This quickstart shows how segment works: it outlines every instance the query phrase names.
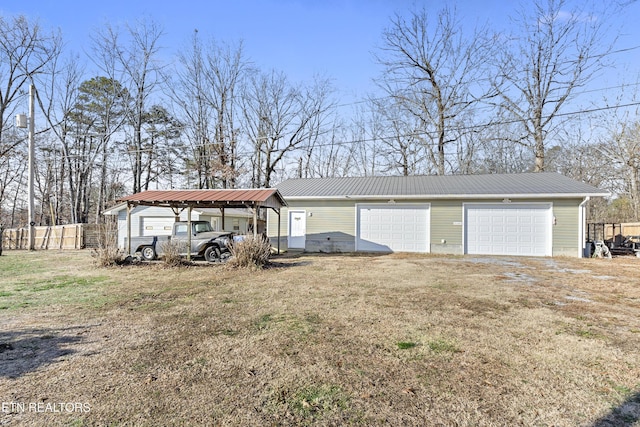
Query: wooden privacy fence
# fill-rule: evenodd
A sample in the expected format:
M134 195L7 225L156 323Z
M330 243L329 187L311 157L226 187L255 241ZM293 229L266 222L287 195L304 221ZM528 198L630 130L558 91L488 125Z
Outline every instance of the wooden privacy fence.
M605 224L605 231L604 229L605 236L605 240L612 239L619 235L626 236L636 236L640 235L640 225L639 221L634 223L627 223L609 224Z
M56 249L60 250L71 249L80 249L88 247L97 247L99 242L100 229L101 225L89 224L66 224L68 225L46 226L35 226L35 250ZM2 234L2 248L5 250L22 249L29 249L29 233L28 228L18 228L16 229L5 229Z

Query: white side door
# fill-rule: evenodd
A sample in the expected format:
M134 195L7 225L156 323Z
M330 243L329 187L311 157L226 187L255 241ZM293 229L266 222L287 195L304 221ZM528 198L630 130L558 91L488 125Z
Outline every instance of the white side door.
M306 211L302 210L291 210L288 214L288 248L293 249L305 249L306 233Z

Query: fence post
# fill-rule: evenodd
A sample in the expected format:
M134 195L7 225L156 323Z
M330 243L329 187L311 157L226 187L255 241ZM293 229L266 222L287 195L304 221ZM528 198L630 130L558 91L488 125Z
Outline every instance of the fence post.
M4 225L2 224L0 224L0 256L2 256L3 243L4 239Z

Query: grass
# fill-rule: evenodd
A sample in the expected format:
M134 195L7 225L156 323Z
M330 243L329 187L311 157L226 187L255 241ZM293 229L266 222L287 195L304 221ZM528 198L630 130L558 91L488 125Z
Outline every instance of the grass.
M417 346L417 343L411 342L398 342L397 345L398 349L403 350L409 349L413 348Z
M93 306L99 306L107 302L109 298L101 292L108 284L109 280L107 276L100 275L87 277L80 277L72 275L53 275L38 273L34 274L30 270L29 274L19 274L4 280L0 292L0 310L15 310L27 307L39 307L60 304L64 305L71 304L82 304L89 303Z
M104 268L94 267L89 252L5 252L0 259L0 374L0 401L88 402L90 413L52 414L0 414L0 421L25 425L459 425L552 425L557 426L598 425L628 426L640 419L640 333L640 266L635 258L595 260L528 258L493 259L420 255L308 255L276 258L278 267L262 270L232 270L216 264L167 268L163 263ZM570 295L586 296L580 300L565 298ZM527 283L512 279L527 276Z
M339 412L347 409L349 400L348 396L337 386L333 385L323 385L310 385L294 392L291 401L284 402L290 409L298 414L303 419L307 420L310 418L320 418L329 412Z
M438 354L445 353L456 353L460 351L455 344L446 340L442 339L436 339L428 342L428 346L430 350L434 353Z

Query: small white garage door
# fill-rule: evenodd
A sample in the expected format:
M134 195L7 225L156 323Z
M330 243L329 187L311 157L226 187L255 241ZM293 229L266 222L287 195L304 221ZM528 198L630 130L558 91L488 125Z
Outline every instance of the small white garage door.
M465 252L469 254L544 256L551 256L551 232L552 212L550 204L515 204L473 204L465 205Z
M358 204L357 209L357 226L356 249L360 251L430 252L429 229L429 204L400 204L392 205L370 204Z
M174 222L174 218L162 217L140 217L141 231L140 236L152 236L167 235L171 235L172 231L172 227Z

